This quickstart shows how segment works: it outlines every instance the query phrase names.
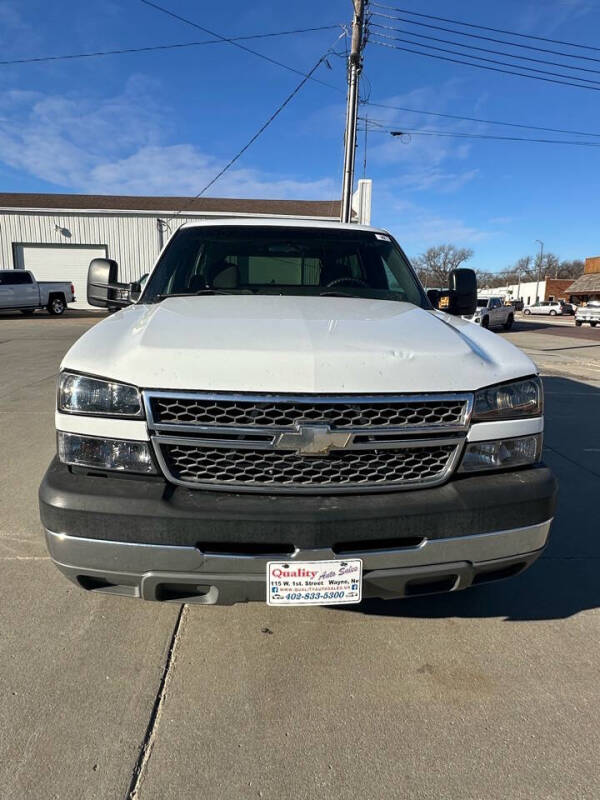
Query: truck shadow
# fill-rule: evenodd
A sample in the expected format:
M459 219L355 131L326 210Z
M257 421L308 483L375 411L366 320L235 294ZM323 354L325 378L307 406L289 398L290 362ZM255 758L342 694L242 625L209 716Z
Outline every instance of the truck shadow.
M559 327L559 329L568 329L577 330L573 316L568 315L559 319L565 319L571 323L571 326L568 326L564 323L556 324L548 321L548 317L516 317L512 329L513 332L519 332L538 331L551 329L553 330Z
M95 318L99 320L105 317L107 312L103 310L69 309L62 315L57 316L49 314L46 310L36 310L33 314L29 315L22 314L19 310L14 311L12 310L0 311L0 320L20 321L24 324L33 320L47 320L56 321L77 318Z
M503 617L508 621L563 619L584 610L600 607L600 426L598 412L600 405L600 388L560 377L545 377L544 381L546 401L546 422L544 459L554 471L559 481L559 500L548 547L542 557L521 576L454 593L399 600L366 600L358 606L341 606L337 609L370 615L421 618L463 617L468 618Z

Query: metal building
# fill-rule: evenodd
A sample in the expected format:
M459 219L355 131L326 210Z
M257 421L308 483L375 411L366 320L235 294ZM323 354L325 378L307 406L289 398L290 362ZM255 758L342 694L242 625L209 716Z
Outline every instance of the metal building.
M77 300L73 307L85 308L87 271L90 261L96 257L109 257L120 263L119 279L123 282L135 280L150 270L165 241L176 228L189 221L230 216L254 217L269 216L322 220L339 220L340 201L314 201L164 197L118 196L96 195L0 193L0 269L30 269L38 280L69 280L74 283ZM186 210L173 219L179 209Z

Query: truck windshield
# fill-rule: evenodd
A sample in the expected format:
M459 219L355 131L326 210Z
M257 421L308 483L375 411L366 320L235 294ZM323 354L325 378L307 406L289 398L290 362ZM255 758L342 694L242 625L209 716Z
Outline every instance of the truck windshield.
M422 289L402 252L389 236L362 231L274 226L215 226L186 227L176 233L147 282L140 302L154 302L173 295L190 295L208 293L280 294L313 296L326 295L360 297L408 302L424 308L430 307Z

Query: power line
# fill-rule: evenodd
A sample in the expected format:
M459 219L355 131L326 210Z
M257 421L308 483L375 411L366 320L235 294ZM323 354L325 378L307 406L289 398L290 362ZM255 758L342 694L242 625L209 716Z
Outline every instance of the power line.
M393 110L457 120L521 128L556 133L596 137L600 137L600 133L585 132L573 130L559 129L526 124L484 119L438 112L427 111L423 110L380 103L368 101L362 101L362 104L367 106Z
M381 25L377 23L371 23L371 25L382 30L391 31L427 40L449 44L482 52L494 54L541 64L560 67L566 69L588 72L589 73L600 74L600 70L592 68L566 64L562 62L559 62L511 53L486 47L479 47L475 45L467 44L425 34L404 30L390 26ZM386 38L396 38L387 34L375 32L380 36ZM505 43L509 46L514 46L510 43ZM416 42L413 44L421 44Z
M221 41L226 42L261 59L301 76L306 77L307 73L303 72L280 61L239 43L182 16L150 0L139 0L144 4L157 10L171 17L200 30L216 38ZM320 84L344 93L346 91L316 78L310 77L310 79Z
M186 210L194 201L200 197L213 185L219 180L222 176L250 147L275 119L309 80L317 69L326 59L330 52L329 48L319 59L290 93L263 124L248 141L210 181L195 195L175 214L168 219L172 219L178 216Z
M524 34L513 31L475 24L412 11L375 2L372 4L377 7L384 8L402 13L461 25L473 28L511 35L516 37L527 38L577 48L585 49L600 52L600 48L562 40L558 40L531 34Z
M238 36L225 39L216 38L200 41L130 48L117 49L51 56L46 56L6 60L0 61L0 65L10 65L56 61L124 54L147 52L191 47L208 45L217 43L268 38L316 31L329 30L341 27L336 24L267 33Z
M509 41L479 34L475 34L429 23L425 23L414 20L373 11L371 15L390 20L441 31L470 38L502 44L516 48L524 49L581 60L600 63L600 59L594 57L574 54L552 49L539 47L534 45Z
M599 81L582 77L569 75L537 68L489 58L465 52L423 43L399 37L393 37L378 33L375 34L382 38L386 38L415 46L437 51L461 56L503 66L515 67L540 74L545 75L592 84L600 85Z
M600 87L585 85L571 81L563 81L520 72L513 70L509 70L488 66L467 61L438 55L388 43L381 42L371 39L372 42L380 46L411 53L449 62L475 67L486 70L528 78L554 84L568 86L596 91L600 91Z
M600 143L560 139L550 139L523 137L514 137L469 133L440 131L428 129L413 129L393 130L381 128L369 129L373 132L392 134L392 136L415 135L458 138L478 139L489 140L522 142L552 144L559 144L575 146L595 147L596 148L600 147ZM370 124L377 121L369 119Z

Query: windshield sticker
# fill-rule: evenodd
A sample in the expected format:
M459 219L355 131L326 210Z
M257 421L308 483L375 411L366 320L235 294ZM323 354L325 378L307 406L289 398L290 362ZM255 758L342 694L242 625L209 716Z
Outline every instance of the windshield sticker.
M376 239L389 242L390 241L391 241L390 237L386 235L378 233L376 233L375 236Z

